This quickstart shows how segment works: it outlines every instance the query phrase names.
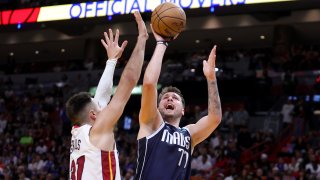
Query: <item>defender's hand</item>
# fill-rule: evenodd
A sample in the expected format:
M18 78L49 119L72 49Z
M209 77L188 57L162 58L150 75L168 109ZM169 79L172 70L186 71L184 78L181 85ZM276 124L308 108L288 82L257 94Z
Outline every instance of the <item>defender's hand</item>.
M215 71L216 52L216 44L211 51L211 52L207 61L205 59L203 62L203 70L205 77L206 75L207 80L215 80L216 76Z
M139 11L135 11L134 14L136 22L137 23L139 36L137 37L142 38L143 38L147 40L149 36L147 30L145 23L143 20Z
M128 41L125 40L122 44L120 48L118 43L119 37L119 31L117 28L115 38L111 29L109 29L109 36L107 32L104 32L105 40L101 39L101 42L102 44L105 48L107 52L108 58L109 59L119 59L121 56L128 42Z

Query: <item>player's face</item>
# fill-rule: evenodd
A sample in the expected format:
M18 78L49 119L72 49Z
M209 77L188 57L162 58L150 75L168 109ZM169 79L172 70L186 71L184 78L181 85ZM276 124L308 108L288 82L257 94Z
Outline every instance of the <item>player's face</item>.
M179 117L183 116L184 112L183 104L182 101L181 97L177 94L173 92L169 92L165 94L164 94L161 99L159 105L159 110L162 115L165 116L164 118L163 116L164 120L166 118L166 116L175 117Z

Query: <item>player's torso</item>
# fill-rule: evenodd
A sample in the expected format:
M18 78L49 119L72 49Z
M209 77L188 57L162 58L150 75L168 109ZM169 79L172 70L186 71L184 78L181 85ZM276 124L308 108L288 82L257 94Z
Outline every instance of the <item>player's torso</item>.
M120 176L118 159L118 155L116 150L112 151L103 151L97 148L90 143L89 138L89 134L91 126L89 125L83 125L83 126L75 128L71 131L72 134L70 150L70 179L74 180L78 180L83 179L83 180L90 179L94 180L95 179L107 179L120 180Z
M180 129L168 124L164 123L157 132L147 137L138 140L138 158L137 171L135 179L139 180L140 179L149 180L147 179L157 180L157 179L161 180L165 179L176 180L183 180L190 179L191 145L191 138L189 133L185 128Z

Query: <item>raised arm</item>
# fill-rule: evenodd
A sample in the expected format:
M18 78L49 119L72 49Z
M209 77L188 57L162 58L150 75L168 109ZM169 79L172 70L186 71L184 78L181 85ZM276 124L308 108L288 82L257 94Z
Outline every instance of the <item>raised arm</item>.
M106 50L108 58L105 68L98 84L97 89L95 95L93 99L99 106L100 108L104 108L109 102L111 97L112 92L113 80L114 71L116 66L117 60L121 57L123 50L121 47L117 46L108 46L107 43L111 44L110 43L110 40L107 33L105 32L104 31L105 40L101 39L102 44ZM113 38L113 33L111 29L109 29L109 36ZM119 36L119 30L116 31L116 36ZM124 42L126 46L126 44L128 42Z
M124 108L130 97L132 90L137 83L139 79L141 73L142 65L144 61L144 57L146 41L148 38L148 34L144 23L139 12L135 12L134 14L138 27L139 33L136 45L128 62L125 67L120 79L118 87L113 97L108 106L103 109L100 113L91 131L93 135L94 134L101 134L112 131L115 124L116 124L123 112ZM113 46L114 44L118 45L118 36L116 35L114 41L111 35L107 40L107 46Z
M211 51L211 52L207 61L205 59L203 62L203 71L205 76L206 76L208 88L208 115L203 117L195 124L188 125L187 128L189 129L192 139L192 147L196 146L199 143L206 139L217 127L221 121L222 114L221 109L220 97L219 96L215 71L216 50L216 46L214 46L214 47Z
M153 31L151 24L150 26L154 36L157 43L152 57L148 65L144 74L142 92L141 107L139 117L140 128L138 136L138 139L147 136L157 129L161 124L162 119L160 114L157 108L157 85L160 74L163 59L167 46L164 39L159 35Z

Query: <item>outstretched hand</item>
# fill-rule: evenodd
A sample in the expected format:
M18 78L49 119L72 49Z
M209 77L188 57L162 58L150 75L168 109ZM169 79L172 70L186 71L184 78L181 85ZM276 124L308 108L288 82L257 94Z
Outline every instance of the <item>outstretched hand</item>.
M205 77L206 75L207 80L215 80L216 76L215 71L216 52L216 44L211 51L209 56L208 60L203 60L203 70Z
M109 30L109 34L106 32L104 32L105 40L101 39L101 42L105 49L106 49L108 57L108 59L119 59L121 56L128 42L128 41L125 40L120 47L118 43L119 37L119 31L117 28L116 33L114 38L113 32L110 28Z
M134 14L135 18L138 28L139 37L142 38L146 38L147 40L149 36L147 30L145 23L143 20L139 11L135 11Z

